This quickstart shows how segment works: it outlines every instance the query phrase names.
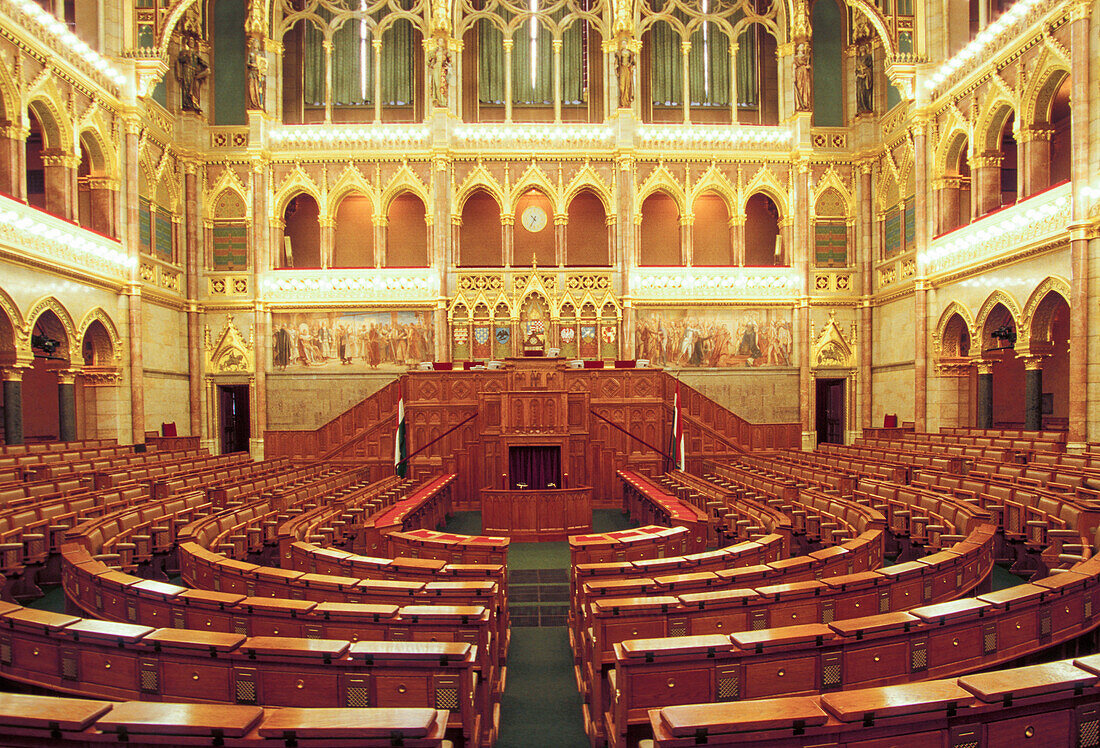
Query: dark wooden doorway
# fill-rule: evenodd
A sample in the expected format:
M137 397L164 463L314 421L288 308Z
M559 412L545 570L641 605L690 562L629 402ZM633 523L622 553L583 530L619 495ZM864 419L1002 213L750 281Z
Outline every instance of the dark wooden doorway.
M816 427L818 443L844 443L845 416L845 379L816 379Z
M250 429L249 385L218 385L219 405L219 420L222 453L249 451Z
M510 446L509 451L509 488L514 489L523 489L534 490L550 488L561 488L561 446L524 445L526 446Z

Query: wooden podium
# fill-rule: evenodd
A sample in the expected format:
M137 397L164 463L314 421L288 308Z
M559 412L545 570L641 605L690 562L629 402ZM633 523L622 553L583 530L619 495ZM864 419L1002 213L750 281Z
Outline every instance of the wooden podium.
M577 487L562 489L538 489L534 490L485 488L481 489L482 511L482 533L488 535L502 535L518 541L542 541L565 540L570 534L582 534L591 532L592 514L592 487Z

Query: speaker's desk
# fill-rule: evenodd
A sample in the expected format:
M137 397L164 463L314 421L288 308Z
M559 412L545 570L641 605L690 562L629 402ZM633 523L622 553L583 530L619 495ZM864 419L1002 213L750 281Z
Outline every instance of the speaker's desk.
M591 532L592 514L592 487L576 487L561 489L499 489L483 488L481 492L482 504L482 533L489 535L503 535L519 541L564 540L571 534L582 534Z

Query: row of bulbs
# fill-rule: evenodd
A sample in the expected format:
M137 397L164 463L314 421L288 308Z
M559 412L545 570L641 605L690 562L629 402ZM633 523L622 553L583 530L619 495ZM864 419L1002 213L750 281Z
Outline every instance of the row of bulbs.
M1044 4L1049 4L1049 0L1019 0L1013 6L980 32L958 53L941 65L939 69L926 80L925 85L931 92L961 68L973 69L976 63L986 61L990 50L999 38L1021 21L1035 8Z
M54 36L59 43L73 52L86 64L120 88L125 84L127 77L102 56L69 30L68 25L47 12L33 0L12 0L18 9L36 21L48 32Z
M655 290L671 289L698 290L744 290L748 289L767 290L798 290L799 280L795 271L788 269L777 270L773 273L762 274L757 267L748 272L735 270L725 271L719 274L696 275L687 273L681 268L677 268L674 273L657 275L652 275L643 270L634 272L642 276L639 280L639 288Z
M383 144L399 145L403 147L426 144L429 133L428 127L418 125L410 126L385 125L376 127L332 126L283 126L273 128L269 134L272 144L304 145L309 144L335 144L339 145L362 144L378 145Z
M120 244L105 238L101 238L74 225L65 224L58 219L57 223L43 221L31 213L34 209L4 197L3 202L11 207L0 208L0 224L11 227L30 239L53 243L60 253L72 253L108 263L122 271L132 268L135 264L135 260L123 251Z

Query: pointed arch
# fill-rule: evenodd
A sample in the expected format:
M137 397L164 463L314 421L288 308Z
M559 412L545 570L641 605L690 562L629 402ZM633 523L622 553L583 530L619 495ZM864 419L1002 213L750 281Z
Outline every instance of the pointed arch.
M531 164L516 182L508 196L508 203L505 207L506 212L513 212L520 197L532 189L542 192L549 200L553 208L553 212L559 214L564 212L565 207L562 202L560 192L553 184L543 170L537 164Z
M941 313L934 332L932 341L933 355L939 358L950 357L956 357L961 352L956 349L958 341L954 341L955 347L953 348L948 329L953 319L957 318L962 320L971 341L976 338L974 320L972 313L966 306L957 301L952 301Z
M1003 128L1009 117L1017 114L1017 105L1002 94L993 98L981 109L982 113L976 123L974 129L975 135L972 149L973 153L978 154L990 153L999 151L1001 147L1001 139ZM1017 126L1019 126L1019 117L1016 116Z
M788 192L766 164L755 174L742 191L743 201L739 207L743 214L750 199L757 193L762 193L771 199L779 211L780 220L784 219L789 213L787 202Z
M635 213L639 216L643 204L651 195L659 191L663 192L673 199L681 215L688 213L689 211L683 186L671 173L663 163L647 176L635 197Z
M570 180L563 193L562 200L567 209L572 200L583 190L590 190L603 204L605 212L609 215L614 214L614 199L610 187L603 178L590 164L586 163L582 169Z
M990 333L989 329L992 314L997 307L1003 308L1010 319L1017 334L1018 341L1021 330L1020 323L1022 316L1020 306L1013 296L1007 292L999 289L992 292L983 303L975 320L973 329L976 334L973 338L981 341L981 350L984 351L988 347L986 343Z
M1021 341L1026 340L1030 344L1038 342L1049 342L1051 335L1051 324L1053 320L1053 310L1049 301L1061 299L1070 309L1070 285L1067 279L1058 276L1049 276L1037 285L1026 302L1021 317L1021 328L1019 337Z
M499 182L483 164L479 163L465 178L458 189L454 193L453 204L460 214L462 208L471 194L480 189L488 193L497 203L503 214L506 201L506 194Z
M100 307L96 307L87 312L77 327L77 341L82 344L84 338L92 324L98 322L106 331L110 346L110 356L116 366L121 364L123 357L123 342L114 323L106 312ZM90 362L83 362L87 365Z
M273 215L282 216L291 200L299 194L305 194L311 197L321 206L325 205L324 193L312 178L307 175L298 165L286 178L276 191L273 203Z
M388 213L391 203L404 193L411 193L417 196L425 206L426 220L430 226L432 221L430 206L431 202L430 190L420 178L407 164L403 164L391 178L382 190L379 198L380 212Z
M329 219L334 219L342 201L349 196L355 196L367 198L370 202L373 213L377 215L380 209L377 188L369 182L358 168L349 164L340 174L332 185L328 189L328 198L323 215L327 215Z
M26 330L32 331L39 320L46 312L51 312L59 321L67 339L63 341L66 349L66 357L72 362L74 346L79 344L80 339L77 333L77 329L70 314L56 297L48 296L37 300L28 310L25 325ZM28 346L30 341L28 336Z

